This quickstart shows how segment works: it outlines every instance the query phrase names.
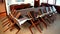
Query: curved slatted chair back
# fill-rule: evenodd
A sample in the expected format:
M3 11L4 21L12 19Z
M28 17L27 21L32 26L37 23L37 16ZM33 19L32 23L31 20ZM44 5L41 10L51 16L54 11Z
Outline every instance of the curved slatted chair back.
M46 9L47 13L49 13L49 8L47 6Z
M51 23L52 21L51 19L52 17L49 17L48 15L51 15L49 14L51 10L52 11L51 7L49 8L49 7L42 7L39 9L39 13L40 15L45 14L44 16L45 18L41 18L43 22L47 23L46 25L49 25L48 23ZM48 23L46 22L47 19ZM44 8L44 9L41 9L41 8ZM44 10L42 11L42 10ZM44 11L45 11L45 12ZM45 13L46 13L46 14ZM45 20L46 19L46 20Z
M46 11L49 12L48 18L50 19L50 23L54 22L55 18L56 18L53 14L54 12L52 6L48 7L46 7Z
M33 22L35 18L34 11L30 11L29 13L28 11L29 17L30 18L32 18Z
M10 3L8 2L9 0L7 2L4 3L6 4L7 14L8 15L8 20L6 22L9 21L10 24L10 21L13 21L13 22L11 22L11 23L6 30L3 31L6 32L8 29L14 29L16 23L15 22L18 22L13 17L16 15L14 14L15 12L13 11L13 13L10 11L9 7L10 7ZM16 34L19 32L20 28L18 29L18 31L16 32ZM14 14L14 16L13 15ZM14 21L13 20L14 20ZM14 22L14 23L13 22Z
M46 6L42 6L41 8L40 6L40 9L42 13L43 15L43 13L47 13L45 7Z
M52 7L49 7L51 13L53 13Z
M52 9L54 13L57 13L56 9L53 5L52 8Z
M21 17L21 13L16 10L12 11L11 12L11 13L14 17L18 19L19 17L20 15Z
M47 23L45 19L44 20L45 14L44 16L40 16L44 14L44 12L43 14L41 10L43 10L41 8L43 7L41 7L38 12L39 12L40 17L39 18L40 22L41 20L43 25L47 30Z

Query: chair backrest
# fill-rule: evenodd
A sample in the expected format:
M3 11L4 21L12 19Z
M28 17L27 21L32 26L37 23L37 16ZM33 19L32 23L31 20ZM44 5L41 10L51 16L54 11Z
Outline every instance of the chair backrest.
M30 11L29 10L28 15L30 19L31 17L34 22L36 18L36 15L34 11Z
M53 13L52 7L49 7L51 13Z
M47 7L43 6L44 10L43 8L43 13L47 13L46 8Z
M43 13L44 9L43 7L39 7L41 8L39 9L41 12L42 15L44 12Z
M53 5L52 8L53 12L57 12L55 7Z
M39 9L39 15L43 14L42 13L41 9Z
M11 12L11 13L14 17L18 19L19 17L20 15L21 17L21 13L15 10Z
M47 14L48 13L53 13L52 7L50 6L51 7L46 7Z
M40 7L42 14L45 13L47 13L45 6L41 6L43 7Z
M47 6L46 8L46 12L49 13L49 10Z

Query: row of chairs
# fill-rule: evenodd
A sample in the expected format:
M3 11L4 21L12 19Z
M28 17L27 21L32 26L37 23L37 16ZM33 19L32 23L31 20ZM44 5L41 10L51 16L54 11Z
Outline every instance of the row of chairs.
M52 23L50 21L52 21L53 20L54 21L55 18L54 18L55 17L54 13L57 13L56 11L55 12L49 12L47 13L46 10L43 8L43 11L45 11L45 13L44 12L42 13L42 11L39 9L39 11L37 12L36 13L33 11L28 12L28 16L29 16L29 18L33 18L30 20L32 24L31 25L29 28L32 34L34 33L32 31L31 29L34 26L39 32L42 33L41 29L39 29L37 25L42 23L42 25L47 29L47 25L49 25L49 24L47 24L47 23L45 19L47 19L49 21L49 23ZM49 10L53 9L51 7L47 7L50 8ZM50 19L53 18L53 19ZM41 16L41 15L43 15ZM45 17L47 17L45 18ZM53 6L52 6L53 7ZM53 10L54 11L54 10ZM52 15L51 14L52 14ZM38 15L39 15L39 16ZM37 16L38 16L38 17ZM37 18L36 17L37 17Z
M54 21L56 17L55 13L57 13L55 8L53 7L55 6L50 7L44 7L46 6L40 7L42 9L38 9L40 10L36 12L34 11L29 11L25 14L28 14L26 15L29 19L30 18L32 19L27 22L31 24L29 27L29 29L31 32L33 34L32 30L30 29L33 27L37 29L41 34L42 32L42 30L36 25L38 25L42 24L44 28L45 27L47 30L47 26ZM5 33L8 29L13 30L15 26L16 25L18 24L15 24L19 22L16 20L21 16L21 12L17 12L15 9L14 11L10 12L9 16L9 20L6 21L12 20L11 21L13 22L11 23L7 23L3 26L7 26L5 25L9 24L9 28L8 28L4 31ZM17 26L18 28L18 32L17 30L16 34L19 32L20 28L21 27ZM3 25L5 23L4 21ZM15 18L13 18L14 16ZM16 17L17 19L15 19ZM47 22L48 20L48 24ZM12 24L12 25L11 26L11 24Z

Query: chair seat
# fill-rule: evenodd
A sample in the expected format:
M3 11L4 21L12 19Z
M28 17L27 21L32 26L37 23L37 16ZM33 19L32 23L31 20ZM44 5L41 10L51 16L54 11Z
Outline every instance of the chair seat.
M45 13L43 14L39 15L35 18L43 17L49 14L50 13Z
M32 19L30 18L25 17L18 20L19 25L21 25L25 23L27 21Z

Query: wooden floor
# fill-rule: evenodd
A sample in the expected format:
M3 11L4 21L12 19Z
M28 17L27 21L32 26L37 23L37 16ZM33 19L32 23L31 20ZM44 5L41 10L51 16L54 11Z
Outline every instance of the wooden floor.
M51 23L50 26L49 25L47 29L44 28L42 31L43 33L41 34L60 34L60 14L57 14L57 18L52 25ZM18 30L16 29L15 29L12 31L8 30L8 31L4 33L3 30L7 28L8 27L3 28L1 24L2 24L1 20L5 18L6 16L7 18L6 13L1 13L3 14L0 14L0 34L16 34L14 33ZM17 34L31 34L28 28L28 25L24 24L25 25L21 25L21 29L19 33ZM0 7L0 13L3 12L5 11L4 6L4 4L0 4L1 9ZM36 30L37 29L32 28L34 34L40 34L42 33L38 33L40 32Z
M4 3L0 3L0 13L3 12L5 12L5 4Z
M4 17L5 15L6 17L6 13L3 12L6 12L5 9L5 4L4 3L0 3L0 19ZM3 13L3 14L2 15L2 13Z

